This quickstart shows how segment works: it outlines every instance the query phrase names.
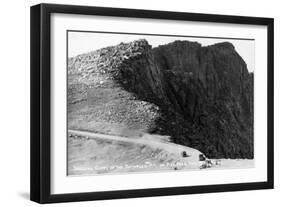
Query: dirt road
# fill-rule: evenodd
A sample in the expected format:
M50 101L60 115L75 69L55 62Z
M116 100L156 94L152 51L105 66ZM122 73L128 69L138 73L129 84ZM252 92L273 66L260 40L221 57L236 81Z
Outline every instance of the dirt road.
M152 148L159 148L164 150L168 152L179 156L180 157L184 151L185 151L187 155L186 157L191 157L196 156L196 160L198 161L198 157L201 152L193 148L188 147L181 145L176 144L166 141L161 141L158 139L154 139L153 135L148 135L138 138L130 138L117 136L101 134L89 132L74 130L69 130L67 131L71 134L78 135L82 136L87 137L90 139L92 138L96 139L100 139L113 141L117 141L131 143L137 144L146 145Z

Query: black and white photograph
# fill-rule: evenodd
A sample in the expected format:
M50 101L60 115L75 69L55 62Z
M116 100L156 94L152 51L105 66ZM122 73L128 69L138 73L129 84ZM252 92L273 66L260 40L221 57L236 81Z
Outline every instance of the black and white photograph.
M107 31L90 31L68 30L67 34L67 139L67 176L77 176L139 173L193 171L254 168L255 164L254 107L255 43L255 39L200 36L188 36L157 34L120 33Z
M109 6L102 7L96 6L53 4L38 4L30 7L30 147L30 199L38 203L74 202L83 201L164 196L272 189L274 188L274 18L255 15L236 15L230 12L194 12L190 11L162 10L159 6L139 9ZM217 196L206 196L206 202L198 202L198 197L190 196L195 202L186 201L191 205L219 205ZM239 196L243 202L248 199L251 205L253 199L241 192ZM169 206L176 204L163 198L164 203ZM154 205L149 200L147 204L137 202L139 206ZM223 205L230 203L228 197L224 196ZM163 205L156 200L155 205Z

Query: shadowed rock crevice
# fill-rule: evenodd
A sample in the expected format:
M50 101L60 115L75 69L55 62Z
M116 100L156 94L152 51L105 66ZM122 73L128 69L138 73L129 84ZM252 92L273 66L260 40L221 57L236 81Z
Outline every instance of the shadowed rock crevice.
M103 49L71 58L68 65L69 82L68 99L70 114L69 122L76 121L78 117L82 117L83 113L77 114L74 109L85 109L88 119L87 123L100 121L116 123L131 129L142 130L152 133L170 135L173 142L195 148L206 154L209 158L253 158L253 73L249 73L246 65L231 43L226 42L204 47L197 42L177 41L154 48L150 46L146 40L138 40L130 43L122 43L116 46ZM96 130L89 124L81 127L81 129Z

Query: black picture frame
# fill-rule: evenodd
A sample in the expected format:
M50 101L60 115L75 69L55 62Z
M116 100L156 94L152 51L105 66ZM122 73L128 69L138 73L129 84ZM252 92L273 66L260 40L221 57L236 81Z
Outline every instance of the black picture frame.
M31 66L31 142L30 160L31 164L30 184L31 200L40 203L46 203L113 199L153 196L161 196L185 194L250 190L263 189L272 189L274 185L274 157L273 136L274 108L273 104L274 92L274 80L273 76L274 58L274 20L269 18L221 15L188 13L159 11L95 7L48 4L40 4L31 7L31 34L30 38L31 46L31 54L30 58ZM51 29L50 20L51 13L59 13L124 17L144 18L189 21L199 22L243 24L254 25L262 25L267 26L267 61L267 73L268 77L267 84L267 91L268 95L267 100L268 107L267 128L267 181L263 182L257 182L230 184L209 185L197 186L144 189L98 192L91 192L68 194L50 194L51 184L51 179L50 175L51 165L50 155L51 147L50 137L51 123L50 111L51 103L51 89L50 81L51 77L50 64L50 33Z

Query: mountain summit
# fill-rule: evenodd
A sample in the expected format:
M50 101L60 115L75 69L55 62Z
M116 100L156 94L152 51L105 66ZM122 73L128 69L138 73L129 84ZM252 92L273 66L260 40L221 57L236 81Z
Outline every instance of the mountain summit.
M173 142L179 144L195 148L206 154L209 158L253 158L253 73L249 73L245 62L236 51L231 43L225 42L203 47L198 42L178 41L152 48L144 38L128 43L121 43L115 46L103 48L98 50L73 57L68 59L68 122L69 128L124 136L139 136L143 133L159 134L170 136Z

